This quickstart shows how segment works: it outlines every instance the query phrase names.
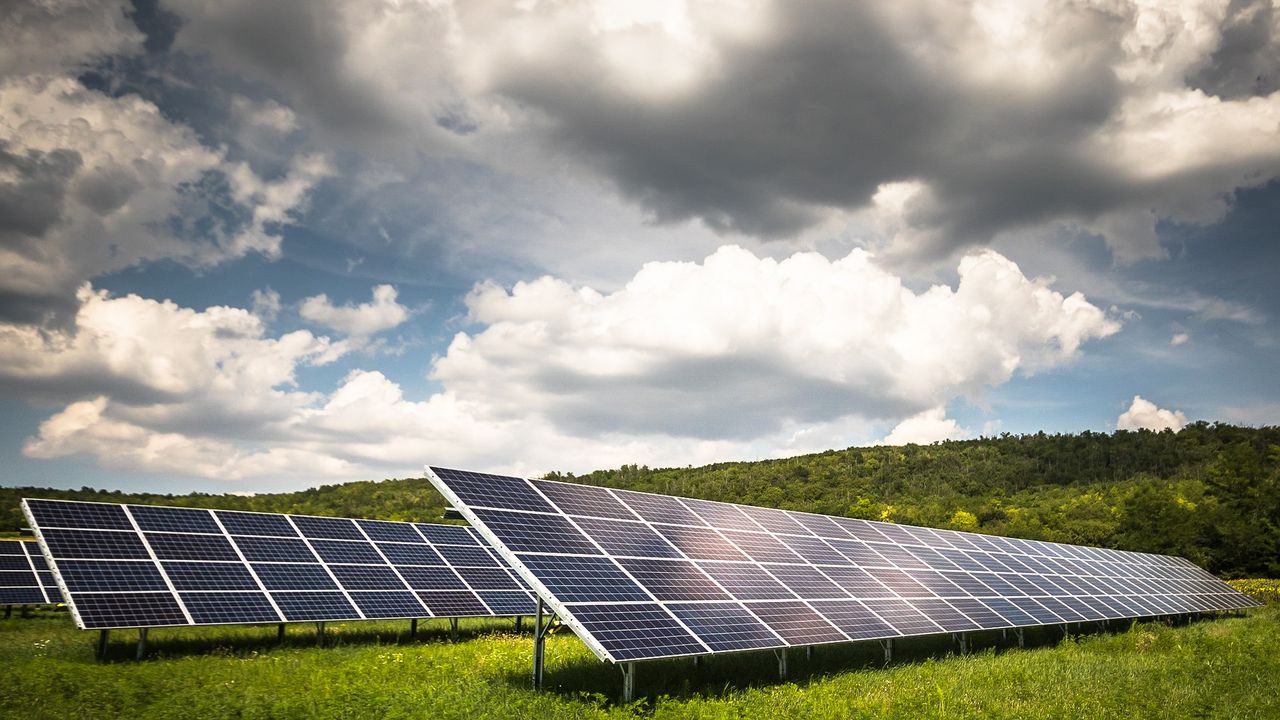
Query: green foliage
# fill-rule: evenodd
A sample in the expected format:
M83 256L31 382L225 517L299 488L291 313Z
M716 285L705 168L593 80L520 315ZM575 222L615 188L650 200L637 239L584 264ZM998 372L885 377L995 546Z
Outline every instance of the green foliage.
M876 642L818 647L812 661L793 653L789 681L777 681L775 660L769 652L713 656L695 670L686 659L638 664L636 702L625 706L617 702L621 679L615 667L599 661L569 632L549 637L545 693L530 690L531 637L511 633L508 621L463 620L461 643L449 643L443 621L424 622L418 641L407 639L405 622L328 623L329 645L317 648L310 625L289 626L285 643L276 645L274 627L213 627L152 630L148 660L132 661L132 635L115 632L109 663L92 660L93 634L76 631L64 613L0 621L0 659L6 678L0 685L0 718L35 720L74 718L105 720L324 718L366 719L645 718L870 718L903 719L968 717L1081 719L1140 718L1272 718L1280 716L1280 696L1271 691L1280 672L1280 607L1272 606L1247 615L1177 627L1139 622L1123 633L1062 637L1056 628L1028 630L1028 650L1015 650L995 632L973 634L976 652L957 658L947 637L901 639L892 665L885 667Z
M1280 428L1247 428L1196 422L1181 431L1014 435L920 446L852 448L780 460L723 463L697 468L652 469L634 465L578 476L553 472L549 477L606 486L939 527L953 527L987 533L1182 555L1226 577L1280 576ZM127 494L94 490L60 491L31 488L0 488L0 530L15 531L24 524L16 501L24 496L187 505L265 511L427 521L440 519L445 502L422 478L326 486L300 492L251 496Z

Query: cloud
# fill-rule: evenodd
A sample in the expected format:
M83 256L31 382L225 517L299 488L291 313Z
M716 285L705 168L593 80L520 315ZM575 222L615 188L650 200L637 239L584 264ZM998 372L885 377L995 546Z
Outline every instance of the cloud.
M1176 431L1181 430L1188 422L1187 416L1180 411L1172 411L1159 408L1153 403L1135 394L1129 409L1122 413L1117 420L1117 430L1135 430L1144 429L1158 431L1169 429Z
M22 325L0 325L0 383L13 395L65 404L24 446L29 457L85 455L115 467L217 478L275 478L277 482L415 473L425 459L518 472L591 468L633 462L668 465L814 451L866 440L877 422L902 423L891 437L924 441L961 432L937 410L949 399L1073 361L1085 342L1115 333L1120 326L1078 294L1063 296L993 251L970 255L960 263L958 284L914 292L859 250L836 262L805 252L779 262L728 245L700 263L649 263L620 289L607 294L549 277L507 288L483 282L466 298L472 332L459 333L431 369L439 391L417 400L380 372L354 369L330 392L305 392L294 385L297 368L326 363L356 347L355 335L388 326L388 309L399 306L389 286L376 287L372 303L335 308L327 299L310 298L311 312L354 338L337 342L301 330L270 338L259 315L225 306L198 311L130 296L115 298L85 288L74 329L44 334Z
M906 419L895 426L889 434L880 443L886 445L925 444L964 437L967 433L956 421L945 417L945 408L940 407L930 409Z
M351 337L365 338L400 325L410 317L410 310L396 301L397 292L393 286L384 284L374 288L371 302L357 305L349 304L334 306L325 294L309 297L302 301L298 312L304 319Z
M1175 346L1182 345L1189 341L1190 337L1188 333L1175 333L1171 338L1170 345Z

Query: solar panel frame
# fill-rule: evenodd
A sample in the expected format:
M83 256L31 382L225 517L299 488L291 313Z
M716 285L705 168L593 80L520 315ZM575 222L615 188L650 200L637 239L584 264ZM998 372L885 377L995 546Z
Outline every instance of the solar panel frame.
M482 545L482 538L470 527L437 525L438 532L423 524L192 508L31 499L22 501L23 510L36 536L29 562L38 579L44 571L55 587L43 595L64 597L78 628L99 629L344 620L476 616L507 617L486 603L484 593L503 593L493 596L504 607L533 611L534 598L522 579ZM433 610L421 595L434 592L446 593L429 597L438 608L454 608L459 614L445 615ZM398 553L394 562L384 546L414 547L418 552ZM63 527L40 520L72 526L82 516L92 528ZM472 588L463 572L482 587ZM35 571L36 560L48 570Z
M711 644L681 621L677 609L691 618L701 618L697 606L704 605L758 620L780 606L823 619L831 628L789 628L780 636L775 625L763 622L781 641L778 647L1006 627L1028 627L1077 621L1085 617L1141 617L1160 607L1177 608L1170 598L1205 595L1194 607L1205 610L1256 605L1184 559L866 521L543 480L523 482L539 497L527 508L511 501L525 492L516 478L426 467L428 477L444 496L565 625L569 626L600 659L613 662L766 648L757 636L736 648L721 642L722 631ZM656 562L674 564L665 544L663 554L637 557L608 537L619 534L609 523L637 523L618 509L619 503L689 561L683 568L697 570L721 592L686 592L664 574L647 571ZM530 525L572 528L570 546L559 550L545 543L529 543L526 532L513 532L510 523L489 526L495 511L529 516ZM643 625L660 628L650 655L643 654L643 637L614 622L602 622L604 607L629 607ZM611 512L589 521L588 504L572 500L573 488L583 488ZM1140 580L1152 583L1166 599L1162 604L1136 602ZM493 505L487 505L481 477L500 477L503 485ZM446 476L467 473L469 501L454 492ZM702 648L679 647L671 640L677 626L697 639ZM803 599L774 575L806 580ZM1190 583L1154 585L1167 576L1207 582L1203 589ZM627 640L625 645L595 637L589 625ZM852 634L821 612L824 607L839 615ZM590 607L591 622L581 623L574 610ZM832 586L842 591L835 597L825 597ZM832 582L828 585L807 581L819 577ZM696 586L710 587L698 576Z

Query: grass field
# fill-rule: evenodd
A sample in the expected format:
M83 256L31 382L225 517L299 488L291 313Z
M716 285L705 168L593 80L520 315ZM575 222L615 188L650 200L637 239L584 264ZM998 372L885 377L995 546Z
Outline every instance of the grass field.
M636 703L618 704L621 676L616 667L598 661L566 630L549 638L546 693L530 690L531 636L514 633L510 621L463 621L459 643L450 643L442 620L422 624L417 640L407 638L408 622L328 624L328 645L316 647L313 625L290 626L284 643L276 644L274 626L152 630L148 659L133 661L135 633L115 632L108 663L93 660L94 633L76 631L64 612L0 621L0 715L7 718L95 720L109 718L593 718L597 717L708 718L944 718L967 717L1048 718L1280 718L1280 608L1274 605L1237 616L1174 627L1142 622L1108 633L1063 637L1056 627L1028 632L1025 651L994 633L976 634L976 651L957 657L947 638L900 640L894 663L886 667L876 643L818 648L811 662L793 650L789 681L778 681L774 657L768 653L712 657L695 669L689 660L638 664Z

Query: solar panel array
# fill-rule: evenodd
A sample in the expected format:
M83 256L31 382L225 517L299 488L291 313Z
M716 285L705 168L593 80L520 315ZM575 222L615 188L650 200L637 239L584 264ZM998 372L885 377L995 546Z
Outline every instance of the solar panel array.
M0 605L57 604L62 602L61 594L36 541L0 541Z
M374 619L525 615L534 612L533 599L524 583L468 527L221 510L30 499L22 503L79 627L87 629Z
M1254 606L1255 602L1183 558L892 524L540 480L532 480L431 467L432 481L601 659L613 662L909 636L1235 609Z

